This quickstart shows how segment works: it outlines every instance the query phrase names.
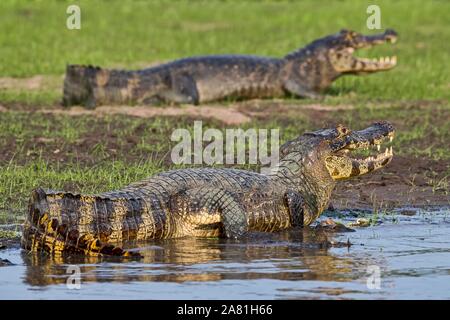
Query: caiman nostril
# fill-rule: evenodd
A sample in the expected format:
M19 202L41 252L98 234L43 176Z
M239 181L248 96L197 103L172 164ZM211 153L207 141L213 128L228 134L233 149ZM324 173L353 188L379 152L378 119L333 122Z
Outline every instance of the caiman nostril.
M384 37L387 42L391 43L395 43L397 40L398 34L392 29L387 29L384 34Z
M336 129L337 129L338 133L341 135L346 135L351 131L348 128L342 125L338 125Z

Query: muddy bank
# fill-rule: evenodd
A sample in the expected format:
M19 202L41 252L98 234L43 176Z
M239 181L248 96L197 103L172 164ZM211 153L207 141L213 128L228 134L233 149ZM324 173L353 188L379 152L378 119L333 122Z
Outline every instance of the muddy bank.
M379 103L371 102L378 113L349 104L331 105L320 103L296 103L292 101L251 100L223 105L149 107L139 106L104 106L91 110L79 107L65 109L57 106L42 108L38 106L31 110L24 106L16 108L10 105L0 106L0 116L5 113L23 115L17 118L9 117L31 132L25 138L19 139L14 133L4 132L0 161L0 165L26 165L38 159L63 169L76 165L89 168L111 161L119 160L131 164L152 160L158 161L165 170L173 166L170 157L170 136L174 128L191 127L194 121L203 119L205 125L218 128L253 126L259 128L278 126L286 140L285 132L300 134L307 130L329 126L339 123L349 124L354 129L378 120L387 119L396 127L402 153L398 156L394 145L394 160L383 170L355 179L339 183L332 196L332 206L337 209L360 209L373 211L412 206L418 207L450 205L450 164L443 151L443 142L448 141L448 133L446 129L450 115L450 110L443 101L397 101L395 109L387 102ZM61 131L78 131L75 138L69 141ZM444 155L440 160L430 159L436 149ZM78 188L84 181L77 181L72 187ZM84 124L85 130L79 130L78 124ZM59 134L43 134L45 130ZM429 150L429 156L424 156L425 150ZM46 122L48 127L42 126L40 122ZM159 121L161 125L151 126Z
M51 114L75 116L86 115L91 116L102 117L112 115L122 115L143 118L168 117L173 117L186 116L200 118L211 118L229 125L246 123L250 121L249 117L233 108L203 106L199 107L191 105L180 107L155 107L137 106L133 107L129 106L100 106L92 110L81 107L74 107L67 109L44 109L37 111L47 114Z
M352 208L370 210L387 209L407 207L450 206L450 196L448 187L450 164L446 161L439 161L428 159L403 157L394 155L393 161L384 169L374 173L340 183L338 183L335 191L332 196L332 204L337 209L345 209Z

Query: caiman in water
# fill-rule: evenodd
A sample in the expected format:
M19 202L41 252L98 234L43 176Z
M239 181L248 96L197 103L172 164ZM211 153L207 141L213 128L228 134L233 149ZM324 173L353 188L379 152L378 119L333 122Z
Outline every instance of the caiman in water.
M174 170L157 174L142 181L134 183L122 189L94 195L87 195L68 192L39 189L32 192L22 238L22 246L28 250L48 252L52 254L75 253L90 255L114 255L127 256L131 253L122 249L120 244L128 240L146 240L192 236L199 237L245 237L254 232L274 232L289 228L310 225L328 206L336 181L362 175L387 166L393 156L392 147L367 158L352 157L352 152L375 146L380 150L380 145L386 140L393 140L394 127L389 122L378 122L363 130L355 131L341 125L334 127L305 133L297 138L282 145L278 164L267 175L245 170L221 168L198 168Z

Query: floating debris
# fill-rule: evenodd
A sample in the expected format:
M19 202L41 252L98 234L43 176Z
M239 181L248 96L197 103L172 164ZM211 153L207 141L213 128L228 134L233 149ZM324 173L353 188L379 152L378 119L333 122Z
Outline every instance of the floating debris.
M13 265L13 263L6 259L4 259L0 258L0 267L5 266L9 266Z
M402 215L409 216L413 216L417 214L418 213L414 210L404 210L400 211L401 216Z
M319 225L317 226L320 228L322 228L328 231L329 230L335 232L354 232L356 231L350 228L349 228L342 223L341 222L337 222L333 220L330 218L327 219L322 221L321 221Z
M347 225L350 227L367 227L371 224L369 219L362 218L358 218L355 222L352 222Z

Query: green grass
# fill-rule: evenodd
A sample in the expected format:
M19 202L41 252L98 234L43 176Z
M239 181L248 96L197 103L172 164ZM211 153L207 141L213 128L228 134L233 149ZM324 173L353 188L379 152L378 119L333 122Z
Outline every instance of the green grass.
M2 0L0 6L0 78L11 77L24 78L43 74L42 89L0 88L0 104L21 110L0 113L0 223L9 216L18 217L24 213L30 191L37 186L86 192L99 192L117 188L173 166L167 158L172 145L169 138L173 128L192 128L193 120L188 118L166 118L144 119L120 116L102 118L88 117L52 116L29 112L44 106L55 108L61 99L62 76L67 63L80 63L114 67L140 68L151 63L195 55L236 53L269 56L281 56L320 37L348 28L367 34L374 33L366 28L366 9L369 4L379 4L382 10L382 28L395 28L400 34L399 42L393 46L385 45L362 51L357 55L372 57L397 54L399 65L394 70L363 77L344 77L334 83L324 104L350 104L356 106L356 110L313 113L294 108L297 104L316 103L309 100L287 99L285 104L294 105L288 114L280 113L273 107L271 116L245 124L242 128L280 128L283 142L305 131L329 124L342 122L353 128L361 128L375 120L388 119L398 127L398 133L394 143L396 154L413 157L423 157L449 162L450 120L450 68L448 63L450 56L448 17L450 2L409 0L391 1L330 1L325 4L317 1L286 2L282 1L198 1L194 2L178 1L24 1ZM82 30L69 30L65 27L67 5L78 3L82 11ZM437 188L448 188L448 178L443 179L441 174L432 184ZM224 128L222 122L203 121L209 127ZM387 107L376 108L381 104Z
M112 190L120 187L160 171L162 168L157 166L157 162L149 161L134 164L130 166L122 161L113 161L105 162L92 168L88 168L72 163L70 167L51 164L39 159L22 166L12 164L2 168L0 192L2 195L0 202L0 208L7 208L11 210L22 210L27 199L26 195L34 188L41 186L45 186L50 189L61 190L67 188L74 190L79 190L90 193L96 193L100 190Z
M194 2L180 1L75 1L81 7L81 30L67 30L66 25L66 7L74 1L31 2L3 0L0 5L0 41L1 53L0 76L26 77L37 74L54 75L63 74L66 63L79 63L136 68L151 62L168 60L193 55L234 53L281 56L319 37L336 32L342 28L349 28L364 33L373 33L366 26L366 9L369 4L377 4L381 7L382 28L395 28L400 33L400 41L394 46L383 45L360 53L371 57L396 54L399 58L399 65L394 71L363 77L347 77L337 81L332 91L335 100L364 99L448 99L450 90L449 44L450 34L448 23L449 2L412 0L392 1L331 1L325 4L315 1L288 2L256 1L238 2L198 1ZM50 103L60 100L54 90L46 93L21 94L0 92L0 100L39 103Z

